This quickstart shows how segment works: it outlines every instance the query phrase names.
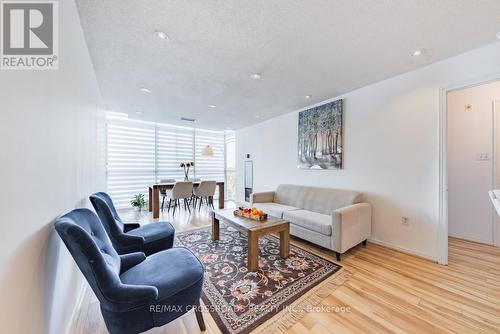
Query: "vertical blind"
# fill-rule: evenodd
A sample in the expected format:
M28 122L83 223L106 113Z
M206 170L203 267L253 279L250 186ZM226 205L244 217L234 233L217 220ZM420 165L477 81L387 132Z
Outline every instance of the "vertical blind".
M203 179L214 180L224 180L225 176L225 137L224 132L219 132L197 129L195 131L195 177ZM214 152L214 156L210 157L204 156L200 153L206 145L210 145Z
M115 119L109 118L107 124L107 191L112 197L117 207L123 207L127 205L134 194L143 193L147 193L147 185L155 182L155 127L151 124L127 120Z
M193 142L194 144L194 129L190 128L178 127L159 124L157 126L157 177L156 179L158 183L163 179L183 179L184 176L183 169L179 167L181 162L194 161Z
M183 170L180 166L180 162L195 161L195 167L190 169L190 178L196 177L205 180L225 180L225 132L199 129L132 120L108 114L107 121L107 191L113 199L116 206L122 208L130 206L129 202L135 194L143 193L147 198L148 186L163 179L171 179L182 180L184 176ZM201 155L201 149L209 144L214 151L214 157L205 157Z

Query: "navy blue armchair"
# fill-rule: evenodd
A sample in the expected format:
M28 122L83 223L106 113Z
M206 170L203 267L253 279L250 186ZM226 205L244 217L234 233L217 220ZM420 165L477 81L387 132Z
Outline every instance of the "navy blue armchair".
M100 302L101 311L108 331L112 334L128 334L139 333L155 327L160 327L184 314L194 308L201 331L206 330L199 305L203 281L203 266L193 254L185 248L174 248L156 253L148 257L143 253L139 252L122 255L118 255L111 243L97 216L89 209L76 209L56 220L55 228L60 236Z
M143 252L148 256L157 252L171 248L173 246L175 230L170 223L162 222L148 224L141 226L138 224L127 224L123 222L119 216L109 195L103 192L98 192L90 196L90 200L104 227L116 251L120 254L135 252Z

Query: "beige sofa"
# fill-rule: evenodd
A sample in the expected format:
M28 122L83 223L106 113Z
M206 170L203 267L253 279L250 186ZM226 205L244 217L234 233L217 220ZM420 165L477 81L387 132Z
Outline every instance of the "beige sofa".
M498 216L500 217L500 189L494 189L496 190L492 190L488 191L491 201L496 211Z
M359 243L366 244L366 240L371 236L371 205L363 201L362 194L358 192L339 189L283 184L277 187L276 191L253 193L251 197L251 205L260 209L273 216L282 218L290 222L290 234L332 250L336 252L337 260L340 260L341 254Z

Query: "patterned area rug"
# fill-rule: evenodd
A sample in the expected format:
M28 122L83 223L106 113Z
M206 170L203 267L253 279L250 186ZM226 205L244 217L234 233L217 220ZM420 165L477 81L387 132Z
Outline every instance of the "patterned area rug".
M258 272L247 272L247 237L231 227L221 225L220 240L214 242L211 238L211 226L176 234L176 246L183 246L193 251L205 266L205 276L202 299L222 332L234 334L245 334L259 327L258 333L278 333L284 331L304 315L309 307L317 304L346 280L350 273L344 270L340 273L341 266L317 256L294 245L290 245L290 257L283 260L279 254L279 238L269 235L260 238L259 245L260 251Z

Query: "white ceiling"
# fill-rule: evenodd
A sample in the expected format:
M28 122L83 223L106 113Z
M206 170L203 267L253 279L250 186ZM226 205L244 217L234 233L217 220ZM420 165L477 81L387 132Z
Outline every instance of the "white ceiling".
M128 113L130 117L154 121L187 125L179 119L183 116L198 119L196 126L217 129L238 129L281 114L286 113L369 84L495 41L495 34L500 31L500 1L496 0L306 0L238 0L232 1L200 0L196 1L176 0L77 0L82 23L106 108L111 111ZM155 30L165 31L171 39L164 41L154 35ZM409 57L419 47L428 50L422 57ZM260 80L251 80L250 75L257 72L263 74ZM140 92L141 87L150 88L151 94ZM217 108L207 108L208 104L216 104ZM307 94L313 95L310 100L304 99ZM143 115L136 115L137 110L143 111Z

